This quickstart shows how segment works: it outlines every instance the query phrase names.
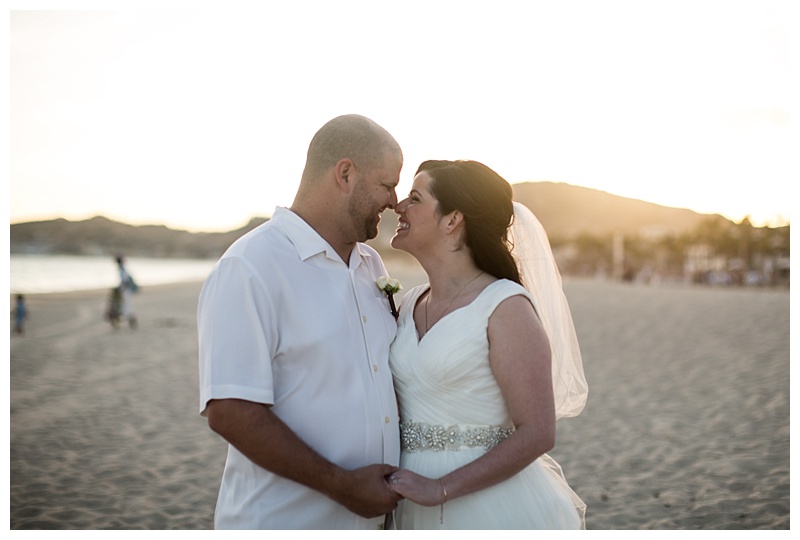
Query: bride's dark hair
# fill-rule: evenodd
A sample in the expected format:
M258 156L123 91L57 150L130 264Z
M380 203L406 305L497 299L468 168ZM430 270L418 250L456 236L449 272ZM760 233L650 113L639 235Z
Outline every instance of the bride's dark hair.
M495 277L521 283L519 271L509 249L508 232L513 216L513 190L510 184L492 169L476 161L450 161L428 160L419 165L417 173L424 171L431 176L430 189L437 201L439 211L443 216L455 210L463 213L465 226L463 242L469 249L473 260L479 269Z

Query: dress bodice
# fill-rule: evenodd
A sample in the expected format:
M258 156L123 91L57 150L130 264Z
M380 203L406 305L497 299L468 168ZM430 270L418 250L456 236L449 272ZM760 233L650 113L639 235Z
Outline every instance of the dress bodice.
M408 292L403 299L397 334L390 353L390 363L400 406L401 420L446 426L453 425L477 425L510 426L511 420L500 389L494 379L489 361L488 320L499 304L511 296L522 295L532 300L529 294L522 286L507 280L498 280L487 286L473 302L444 316L419 340L413 317L414 307L422 294L428 290L428 285L421 285Z

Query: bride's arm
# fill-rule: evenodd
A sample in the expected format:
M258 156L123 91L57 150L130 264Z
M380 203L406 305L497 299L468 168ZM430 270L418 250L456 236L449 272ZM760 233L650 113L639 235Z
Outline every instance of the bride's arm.
M529 301L524 296L513 296L503 301L489 319L488 332L492 372L501 390L516 430L507 438L478 459L438 479L425 478L405 470L393 473L391 485L401 495L423 506L433 506L488 487L513 476L554 446L556 425L552 384L550 346L545 332Z

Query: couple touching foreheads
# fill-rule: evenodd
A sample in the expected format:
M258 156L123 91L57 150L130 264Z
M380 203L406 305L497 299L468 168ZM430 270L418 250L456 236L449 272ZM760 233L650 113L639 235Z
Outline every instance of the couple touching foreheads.
M313 136L297 195L290 208L277 208L271 220L243 236L228 249L206 279L199 301L200 409L212 429L230 443L215 514L215 528L260 529L554 529L583 528L584 505L567 484L558 465L545 453L554 447L557 418L579 414L585 404L587 389L573 324L547 237L537 219L524 207L512 201L512 186L487 166L473 161L426 161L418 168L409 197L399 202L395 191L403 163L401 148L387 131L364 116L346 115L331 120ZM390 245L417 258L430 282L405 292L394 314L386 293L375 283L389 274L376 251L362 242L377 236L381 212L391 208L399 215L399 225Z

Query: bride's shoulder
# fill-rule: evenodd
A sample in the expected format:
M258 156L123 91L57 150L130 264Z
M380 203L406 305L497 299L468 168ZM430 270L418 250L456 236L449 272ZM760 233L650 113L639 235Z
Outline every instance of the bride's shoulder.
M505 298L509 296L520 294L525 296L529 295L528 291L520 284L508 279L499 279L490 284L487 288L491 287L491 291L493 296Z
M414 302L417 298L429 288L429 284L425 283L411 288L403 295L401 301L401 305L406 305L410 302Z
M493 312L499 304L512 297L517 296L522 296L532 301L530 293L521 285L513 281L506 279L498 279L486 287L480 297L485 308L490 311Z

